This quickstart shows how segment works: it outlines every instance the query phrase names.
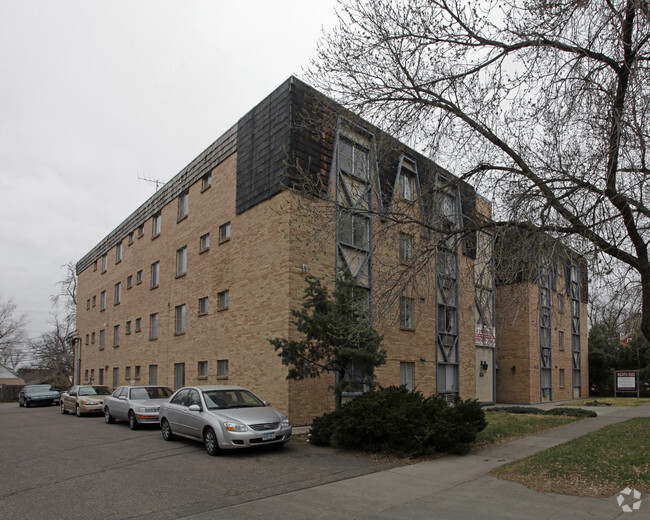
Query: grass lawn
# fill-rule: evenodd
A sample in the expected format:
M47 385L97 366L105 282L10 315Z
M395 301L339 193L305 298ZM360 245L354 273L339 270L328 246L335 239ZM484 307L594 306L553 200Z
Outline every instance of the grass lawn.
M480 449L537 433L584 419L570 416L536 415L530 414L515 414L502 411L488 411L485 415L488 423L487 427L482 431L477 434L477 438L474 444L474 449Z
M577 401L573 401L559 404L559 406L569 406L573 407L580 406L628 406L632 407L650 404L650 398L620 397L616 398L610 397L596 397Z
M532 489L543 492L550 492L581 496L604 497L612 496L627 486L643 493L650 493L650 418L637 418L625 422L612 425L569 442L552 448L543 452L497 468L492 473L501 478L518 482Z

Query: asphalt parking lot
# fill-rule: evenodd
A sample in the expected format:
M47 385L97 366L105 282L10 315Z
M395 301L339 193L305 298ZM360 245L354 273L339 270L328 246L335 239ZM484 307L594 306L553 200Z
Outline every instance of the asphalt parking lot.
M0 517L4 520L34 519L153 518L164 520L184 517L374 472L390 468L391 464L325 448L314 447L296 438L279 450L261 449L228 452L218 457L209 457L200 443L183 440L164 442L157 427L131 431L126 423L106 424L102 416L82 417L60 414L58 407L20 408L17 403L0 403Z

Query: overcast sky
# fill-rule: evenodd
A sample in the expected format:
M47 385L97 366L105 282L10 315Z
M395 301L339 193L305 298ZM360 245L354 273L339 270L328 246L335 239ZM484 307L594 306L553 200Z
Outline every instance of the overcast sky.
M300 76L314 54L321 27L332 27L334 0L257 0L251 1L181 0L0 0L0 190L3 202L0 207L0 301L13 297L20 313L28 314L28 336L35 337L49 329L50 297L56 290L56 283L65 276L63 264L77 261L155 192L155 186L138 177L168 181L219 136L292 74Z

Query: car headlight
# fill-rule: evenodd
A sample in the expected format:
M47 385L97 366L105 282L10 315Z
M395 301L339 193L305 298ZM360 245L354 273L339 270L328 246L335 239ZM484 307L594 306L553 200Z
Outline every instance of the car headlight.
M90 400L82 400L81 402L82 404L87 406L92 405L96 405L100 404L99 402Z
M240 423L234 422L224 422L223 424L225 429L228 431L235 432L245 432L248 430L247 429L246 425Z
M290 426L289 418L288 417L284 417L281 422L281 426L286 427Z

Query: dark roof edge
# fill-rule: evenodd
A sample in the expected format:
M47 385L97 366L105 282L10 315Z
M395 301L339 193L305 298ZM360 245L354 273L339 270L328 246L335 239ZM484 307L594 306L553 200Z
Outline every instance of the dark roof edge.
M237 124L235 124L170 180L85 255L76 263L76 271L78 275L138 227L143 224L182 192L236 151L237 143Z

